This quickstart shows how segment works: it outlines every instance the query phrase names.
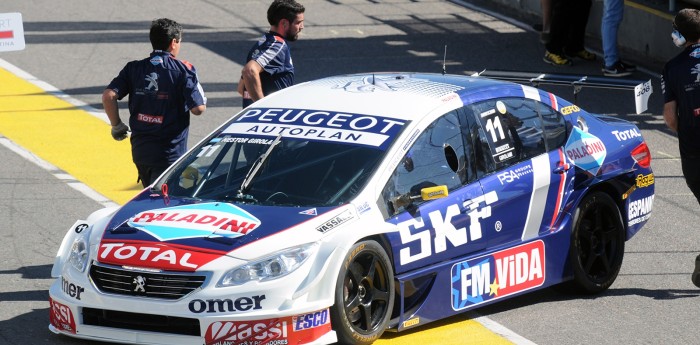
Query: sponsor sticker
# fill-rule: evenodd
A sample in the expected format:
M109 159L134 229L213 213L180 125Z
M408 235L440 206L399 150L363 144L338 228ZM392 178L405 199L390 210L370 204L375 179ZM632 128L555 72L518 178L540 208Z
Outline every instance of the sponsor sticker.
M148 233L161 241L166 241L190 238L216 236L234 238L248 234L261 224L260 220L244 210L234 205L225 203L205 203L201 204L181 206L145 211L138 214L128 221L128 225Z
M98 261L104 263L122 266L130 266L163 269L164 270L189 271L194 271L201 266L220 257L226 253L220 253L197 251L192 251L178 247L172 247L158 243L140 242L136 243L122 242L102 241L98 251Z
M386 149L392 138L398 134L406 123L406 121L377 116L316 110L292 109L273 109L256 108L246 110L236 121L223 131L224 135L229 133L275 137L279 135L285 137L319 141L326 141L361 145Z
M236 345L240 344L261 345L279 345L311 343L332 330L328 308L311 313L280 318L245 321L218 321L210 324L204 336L206 345Z
M454 264L451 270L451 291L452 309L461 310L489 301L541 286L545 280L545 250L543 241L539 240L473 259Z
M583 131L575 127L569 138L565 146L565 154L574 165L595 175L597 174L604 161L607 154L607 150L605 144L597 137L589 133Z
M322 233L325 233L355 218L351 211L347 209L330 219L316 228L316 230Z
M637 200L630 201L628 208L628 227L648 220L651 214L653 206L654 195L653 195Z
M71 309L65 305L58 302L49 297L50 309L50 322L54 327L60 331L75 334L76 332L76 326L74 318Z

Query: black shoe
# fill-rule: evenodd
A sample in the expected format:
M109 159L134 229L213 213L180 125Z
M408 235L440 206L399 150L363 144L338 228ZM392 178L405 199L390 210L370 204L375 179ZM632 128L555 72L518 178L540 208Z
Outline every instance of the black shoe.
M619 62L625 70L632 72L637 70L637 67L634 65L626 63L620 60Z
M691 278L692 281L695 286L700 287L700 256L699 254L696 258L695 263L695 268Z
M625 64L618 60L616 63L611 66L606 66L602 69L603 75L613 77L618 77L629 76L633 70L628 70L630 69L625 68L625 65L630 66L636 69L636 66Z

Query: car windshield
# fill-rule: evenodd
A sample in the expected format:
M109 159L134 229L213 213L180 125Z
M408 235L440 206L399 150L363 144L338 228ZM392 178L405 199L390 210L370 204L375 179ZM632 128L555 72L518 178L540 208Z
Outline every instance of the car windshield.
M298 138L250 136L238 135L229 133L211 139L194 150L157 183L154 191L161 191L163 184L167 185L167 195L177 197L268 205L303 206L332 206L347 203L359 192L386 152L374 147L324 141L302 140Z

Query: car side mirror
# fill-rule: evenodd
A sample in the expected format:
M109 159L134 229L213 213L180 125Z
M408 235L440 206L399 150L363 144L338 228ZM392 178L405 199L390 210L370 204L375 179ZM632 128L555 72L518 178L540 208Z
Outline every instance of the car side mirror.
M420 193L416 195L412 195L409 191L409 193L402 194L394 198L389 201L390 213L394 214L401 208L407 207L412 204L416 200L421 200L425 201L438 199L446 197L449 195L448 189L446 185L440 185L438 186L434 186L422 188L420 189Z

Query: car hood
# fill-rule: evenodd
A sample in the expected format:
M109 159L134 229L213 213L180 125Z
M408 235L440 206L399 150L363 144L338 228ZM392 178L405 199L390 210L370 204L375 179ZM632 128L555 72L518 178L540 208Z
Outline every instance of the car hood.
M105 229L100 241L97 260L102 263L124 266L124 265L168 270L193 271L207 263L249 244L284 231L290 230L335 208L331 207L304 208L248 205L219 202L194 202L175 198L167 200L143 196L138 197L122 207L114 216Z

